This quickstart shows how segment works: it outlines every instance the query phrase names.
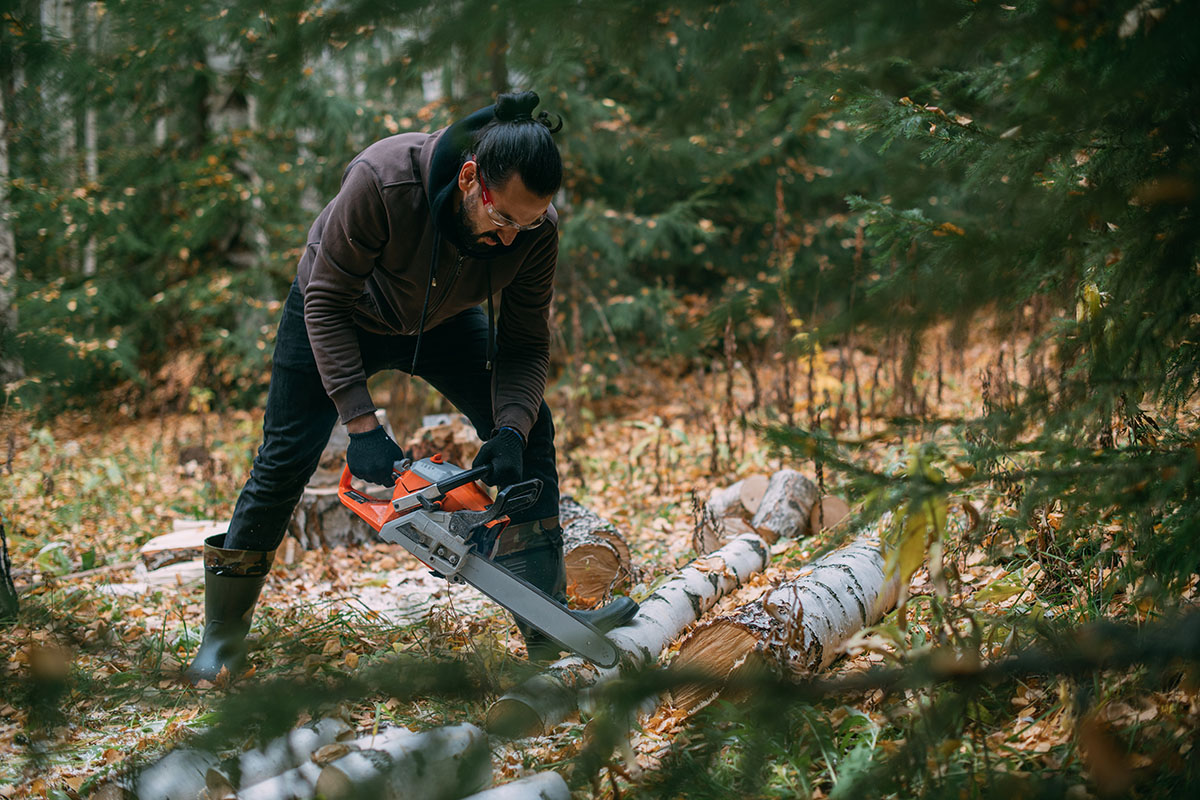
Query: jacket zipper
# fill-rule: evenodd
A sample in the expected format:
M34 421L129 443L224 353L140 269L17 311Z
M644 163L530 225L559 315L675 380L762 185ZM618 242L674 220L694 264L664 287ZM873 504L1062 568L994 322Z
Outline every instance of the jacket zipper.
M460 252L457 256L454 270L449 280L446 284L443 290L436 299L436 302L431 306L426 315L427 318L432 318L448 298L455 283L461 272L464 260L464 256ZM437 278L435 274L432 284L433 287L437 288Z

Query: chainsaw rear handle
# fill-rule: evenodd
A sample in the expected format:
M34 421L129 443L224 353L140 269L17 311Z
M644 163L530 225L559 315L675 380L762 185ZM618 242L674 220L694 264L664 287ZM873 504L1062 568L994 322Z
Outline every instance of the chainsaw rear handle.
M489 464L465 470L436 484L437 489L440 494L444 495L457 488L478 479L483 480L489 476L493 467Z

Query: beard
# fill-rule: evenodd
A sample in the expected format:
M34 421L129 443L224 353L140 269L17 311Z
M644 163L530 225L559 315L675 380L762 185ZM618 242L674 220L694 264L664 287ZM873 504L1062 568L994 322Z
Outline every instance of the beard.
M470 213L479 206L479 197L465 196L460 204L454 219L454 238L468 251L486 251L491 247L498 246L503 244L497 235L493 232L486 232L482 233L476 230L471 220Z

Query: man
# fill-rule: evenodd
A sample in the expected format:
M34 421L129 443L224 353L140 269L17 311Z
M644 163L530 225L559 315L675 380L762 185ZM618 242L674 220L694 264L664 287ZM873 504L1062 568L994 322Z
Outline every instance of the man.
M502 487L533 477L544 482L539 502L514 517L497 550L496 561L564 603L565 589L553 423L543 395L549 359L549 313L558 248L557 214L550 202L561 183L562 163L545 111L535 119L536 93L502 94L495 103L436 133L404 133L381 140L360 153L346 169L340 190L315 221L282 314L274 354L261 445L227 531L205 541L206 621L202 644L187 674L190 680L215 679L223 667L236 674L243 662L252 612L286 526L336 421L345 424L350 436L346 462L355 476L380 485L392 485L392 465L405 454L377 422L366 378L381 369L400 369L425 379L466 415L485 442L472 466L490 465L490 484ZM578 613L603 630L625 622L637 609L632 600L621 598L602 610ZM521 625L531 657L558 651L538 632ZM503 292L498 322L491 301L496 291Z

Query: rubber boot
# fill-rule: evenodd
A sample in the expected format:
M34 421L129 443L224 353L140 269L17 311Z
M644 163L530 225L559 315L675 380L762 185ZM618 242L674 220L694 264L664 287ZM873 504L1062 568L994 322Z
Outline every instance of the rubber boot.
M246 651L245 638L249 630L253 611L274 558L274 551L251 551L226 549L221 546L226 534L218 534L205 539L204 550L205 576L205 626L201 645L192 663L184 674L193 685L202 680L215 681L224 666L230 676L238 675L245 661Z
M565 562L563 552L561 527L541 531L541 542L517 551L495 556L494 561L543 591L565 606L567 602ZM628 622L638 610L638 604L627 596L618 596L604 607L592 610L573 610L571 614L604 632ZM525 641L530 661L555 660L563 648L556 642L518 618L517 625Z

